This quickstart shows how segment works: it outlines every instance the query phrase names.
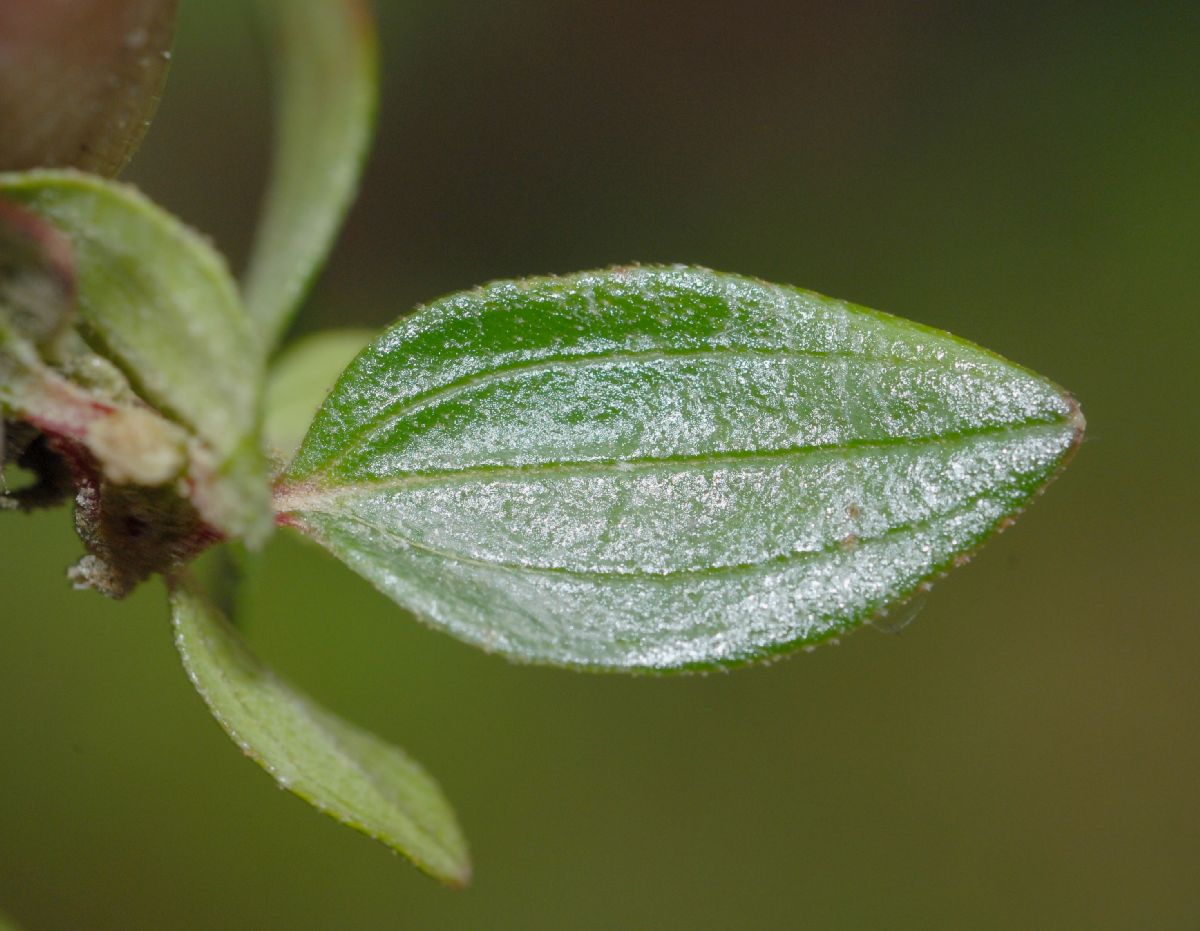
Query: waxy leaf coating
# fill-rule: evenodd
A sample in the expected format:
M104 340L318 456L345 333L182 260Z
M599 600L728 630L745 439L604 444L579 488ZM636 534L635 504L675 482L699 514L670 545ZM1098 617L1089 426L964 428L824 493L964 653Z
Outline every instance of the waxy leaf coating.
M419 868L446 883L463 886L471 876L466 845L453 812L435 781L402 750L327 711L262 665L219 612L189 580L176 579L171 588L171 607L177 645L188 675L221 726L238 746L272 775L279 784L341 822L355 828L409 857Z
M1081 437L1083 421L1076 403L1055 384L951 335L806 291L690 267L646 267L499 283L442 300L393 326L351 363L325 403L276 492L277 509L404 607L465 640L515 659L593 669L663 670L736 664L827 639L880 613L950 567L1014 514L1055 474Z

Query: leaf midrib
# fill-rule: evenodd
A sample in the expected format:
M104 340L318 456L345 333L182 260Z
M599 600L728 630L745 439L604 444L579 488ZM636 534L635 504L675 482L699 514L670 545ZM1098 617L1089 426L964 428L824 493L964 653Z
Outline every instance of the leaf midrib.
M854 453L892 448L964 443L985 437L1070 426L1069 417L1037 418L1015 423L993 424L951 433L905 437L886 437L763 450L730 451L672 456L528 463L519 465L501 464L422 472L409 472L382 479L343 484L324 484L308 479L298 483L279 486L275 493L276 510L280 513L316 512L339 513L338 504L344 499L437 484L516 480L547 475L626 474L659 470L682 471L729 464L754 465L835 452Z
M657 347L653 349L522 358L511 363L471 373L403 399L383 409L345 437L338 451L308 473L331 470L341 463L369 437L389 428L409 415L482 386L505 380L508 376L566 369L663 361L692 360L735 361L741 357L777 359L837 359L918 369L954 368L966 375L965 365L973 372L980 367L977 362L953 358L902 359L894 356L871 355L863 352L810 350L794 348L763 348L747 346L724 348L684 349Z
M816 549L774 554L762 560L721 566L692 567L659 572L640 569L577 569L566 567L540 566L479 558L431 546L354 514L340 516L344 519L375 531L403 547L414 549L439 559L479 568L523 574L590 580L608 583L642 581L671 583L683 579L727 578L764 572L780 571L790 565L817 560L839 552L851 553L855 549L928 527L933 521L949 519L968 511L984 500L1004 497L1001 493L1017 483L1011 483L1007 486L974 495L959 505L892 527L876 535L857 538L852 548L848 548L843 540L836 540Z

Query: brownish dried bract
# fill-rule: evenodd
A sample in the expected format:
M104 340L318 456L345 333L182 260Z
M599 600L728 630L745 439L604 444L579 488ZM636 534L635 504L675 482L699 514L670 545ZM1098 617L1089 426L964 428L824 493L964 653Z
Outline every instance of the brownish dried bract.
M113 598L122 599L141 582L156 573L166 573L188 562L200 552L220 540L220 534L205 524L190 502L180 495L177 487L168 486L151 488L135 485L118 485L104 478L94 460L84 451L67 442L58 446L73 470L76 490L76 528L89 553L67 574L77 589L91 588Z
M178 0L0 0L0 170L22 170L39 167L73 167L107 176L115 176L129 160L141 140L156 107L166 76Z

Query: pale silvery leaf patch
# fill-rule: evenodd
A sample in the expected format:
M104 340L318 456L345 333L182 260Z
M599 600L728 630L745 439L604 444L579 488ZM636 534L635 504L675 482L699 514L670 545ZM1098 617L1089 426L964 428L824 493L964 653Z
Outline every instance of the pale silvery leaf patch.
M316 539L406 609L465 640L514 659L601 670L669 670L737 664L830 638L867 620L926 585L1009 520L1058 470L1082 437L1083 419L1072 397L1045 379L946 333L805 291L690 267L632 268L499 283L444 299L395 325L355 359L327 399L275 493L284 520Z

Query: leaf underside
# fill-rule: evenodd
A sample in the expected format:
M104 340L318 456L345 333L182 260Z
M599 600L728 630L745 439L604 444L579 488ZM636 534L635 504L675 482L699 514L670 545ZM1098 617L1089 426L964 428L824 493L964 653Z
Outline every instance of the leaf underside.
M645 267L495 284L437 302L388 330L350 365L322 408L276 493L276 508L405 608L466 641L519 660L601 670L670 670L733 665L827 639L881 613L972 551L1052 477L1078 442L1084 425L1076 403L1055 384L951 335L816 294L701 269Z
M173 583L170 598L177 645L188 674L216 720L238 746L273 776L276 782L330 816L378 840L406 856L431 876L452 885L464 885L470 877L469 856L452 810L435 781L402 750L328 712L263 666L219 612L189 581Z

